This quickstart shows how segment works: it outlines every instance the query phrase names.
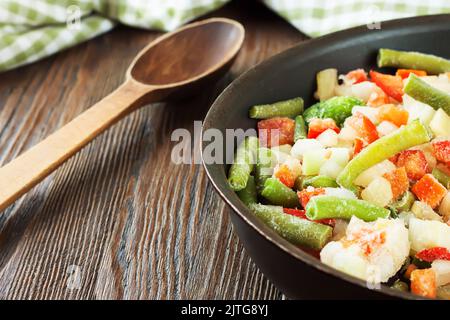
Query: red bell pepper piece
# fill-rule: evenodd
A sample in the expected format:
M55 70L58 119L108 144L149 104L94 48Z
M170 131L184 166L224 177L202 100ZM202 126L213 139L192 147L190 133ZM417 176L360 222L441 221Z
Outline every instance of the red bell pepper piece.
M445 140L441 141L436 141L432 142L433 152L434 150L434 155L438 161L444 162L445 163L449 163L450 161L450 140Z
M362 139L368 144L372 143L379 138L379 136L376 127L370 120L370 119L365 116L362 113L358 112L351 117L347 119L347 123L357 132L358 136Z
M372 70L370 72L370 76L373 82L385 92L389 96L402 103L403 89L403 82L401 76L396 76L380 73Z
M323 195L325 194L325 189L321 188L308 188L297 192L298 197L303 208L306 208L306 206L311 198L314 196Z
M412 73L420 77L421 76L427 76L427 72L423 70L405 69L398 69L396 73L396 76L400 76L403 80L404 79L408 78L411 73Z
M308 138L311 139L317 138L320 134L329 129L330 129L339 134L340 130L333 119L323 119L317 118L315 119L314 119L309 123Z
M420 150L406 150L401 152L398 156L396 163L398 167L405 167L408 177L413 180L418 180L422 178L428 171L428 163L426 159L425 154Z
M447 248L443 247L435 247L431 248L422 250L416 254L416 257L421 260L432 263L435 260L446 260L450 261L450 252Z
M426 174L411 188L412 192L418 197L418 199L426 203L434 209L438 206L447 193L447 189L442 185L438 181L434 176L430 174Z
M294 133L295 123L292 119L285 117L276 117L270 119L262 120L258 122L258 129L260 145L270 147L286 144L293 144L294 140Z
M354 157L362 151L367 144L364 140L360 138L356 138L354 142L353 154L353 158Z
M346 78L352 80L353 84L355 84L366 81L368 80L367 75L367 73L362 69L356 69L351 71L346 74Z

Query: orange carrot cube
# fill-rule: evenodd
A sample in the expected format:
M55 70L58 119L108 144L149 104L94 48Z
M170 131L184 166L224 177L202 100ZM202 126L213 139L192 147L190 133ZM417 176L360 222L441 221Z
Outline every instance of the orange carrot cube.
M428 164L427 160L423 151L419 150L406 150L401 152L398 156L396 164L399 167L405 167L408 177L413 180L418 180L422 178L426 174L428 170Z
M313 188L311 187L297 192L298 197L302 206L305 208L308 203L313 196L324 195L325 193L325 189L321 188Z
M296 177L286 164L282 164L276 168L274 172L274 176L281 182L285 185L291 188L294 186Z
M390 182L393 195L393 199L397 199L409 189L409 181L405 167L401 167L396 169L391 172L384 174L384 178L385 178Z
M418 199L426 203L432 207L432 208L436 208L440 203L446 194L447 190L444 186L440 184L434 176L430 174L425 174L412 188L413 193L418 197Z
M399 127L403 125L406 125L408 121L409 115L408 111L392 104L385 104L379 108L379 117L380 121L388 121L393 123L397 126Z
M436 279L436 275L434 271L430 268L428 269L420 269L414 270L411 274L411 292L414 294L429 298L435 298L437 290Z

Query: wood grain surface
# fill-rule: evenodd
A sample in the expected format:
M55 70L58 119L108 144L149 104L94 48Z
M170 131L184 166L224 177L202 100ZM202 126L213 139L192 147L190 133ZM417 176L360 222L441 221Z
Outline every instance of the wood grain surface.
M230 81L253 65L307 38L256 1L235 1L208 16L223 16L233 18L244 24L247 33L244 46L229 73L210 89L189 99L169 104L156 104L140 109L107 131L0 215L0 299L280 299L284 296L264 277L248 256L233 231L224 203L215 192L201 165L177 165L171 162L171 132L180 127L194 132L194 120L202 120L213 100ZM0 161L3 165L32 146L112 91L121 83L127 67L137 52L160 33L119 27L112 32L31 65L0 74Z

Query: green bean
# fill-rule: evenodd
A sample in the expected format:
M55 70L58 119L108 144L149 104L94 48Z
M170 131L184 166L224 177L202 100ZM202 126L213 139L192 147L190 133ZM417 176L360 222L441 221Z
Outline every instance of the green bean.
M327 176L321 175L317 175L319 176L306 177L303 179L302 184L302 189L309 187L307 186L311 186L315 188L323 188L328 187L335 188L339 186L333 178Z
M375 205L363 200L337 197L333 196L317 196L311 198L306 207L306 214L309 219L314 220L333 218L350 219L353 215L365 221L374 221L380 218L387 218L391 215L389 210Z
M230 168L229 172L228 181L231 188L235 191L241 190L245 188L249 177L251 172L253 171L254 165L256 162L256 154L258 146L258 137L246 137L236 150L234 161Z
M322 102L317 103L305 110L303 114L304 120L309 124L313 118L319 118L330 118L334 120L339 127L344 123L345 119L352 115L352 111L353 107L358 106L363 106L364 102L354 97L346 96L337 96Z
M305 246L317 250L322 249L332 236L332 227L326 225L313 222L291 215L283 213L283 207L257 204L253 204L250 208L262 221L282 237L296 245Z
M410 74L408 78L404 87L404 92L416 100L422 102L431 106L436 110L442 108L450 116L450 95L445 92L433 87L424 81L414 74Z
M450 189L450 176L445 173L439 169L438 168L434 168L432 171L432 175L443 185L448 189Z
M382 137L365 148L347 164L337 178L337 183L341 186L350 190L355 191L355 188L353 184L354 181L360 174L374 165L391 157L402 151L410 148L430 141L430 137L427 128L418 120L414 120L409 124L399 129L388 135Z
M257 199L257 193L256 189L255 180L253 176L249 176L246 186L244 189L237 191L237 194L241 201L248 206L250 206L250 205L258 202Z
M307 138L307 131L306 124L302 116L300 115L295 118L294 141L295 142L298 140Z
M285 185L275 178L268 178L265 183L264 188L262 191L261 195L271 203L269 204L277 205L281 205L281 206L290 208L299 206L299 202L298 198L297 193Z
M433 55L429 54L425 54L417 52L412 52L395 50L387 49L379 49L379 53L377 59L378 67L393 67L406 69L410 69L423 70L430 74L437 74L446 72L450 72L450 61L446 59Z
M277 163L277 160L271 149L262 147L257 150L257 163L255 167L255 178L256 188L259 195L262 191L264 189L264 185L267 179L271 177L273 173L273 170Z
M292 118L302 113L303 109L304 103L302 98L298 97L298 98L291 99L270 104L260 105L256 105L250 108L249 113L250 118L255 119L266 119L274 117L290 117Z
M415 198L413 194L409 191L407 191L403 194L402 198L392 204L392 207L396 209L395 210L399 212L408 211L410 210L415 200Z

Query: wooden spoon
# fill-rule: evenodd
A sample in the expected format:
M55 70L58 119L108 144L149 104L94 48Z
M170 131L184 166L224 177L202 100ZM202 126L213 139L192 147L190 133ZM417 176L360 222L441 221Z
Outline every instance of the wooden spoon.
M160 101L190 93L208 83L216 76L224 72L238 52L244 40L244 28L238 22L223 18L214 18L187 25L171 33L166 34L152 42L141 51L131 64L126 74L126 80L120 87L41 142L1 168L0 169L0 210L4 209L42 180L97 136L134 110L149 103Z

